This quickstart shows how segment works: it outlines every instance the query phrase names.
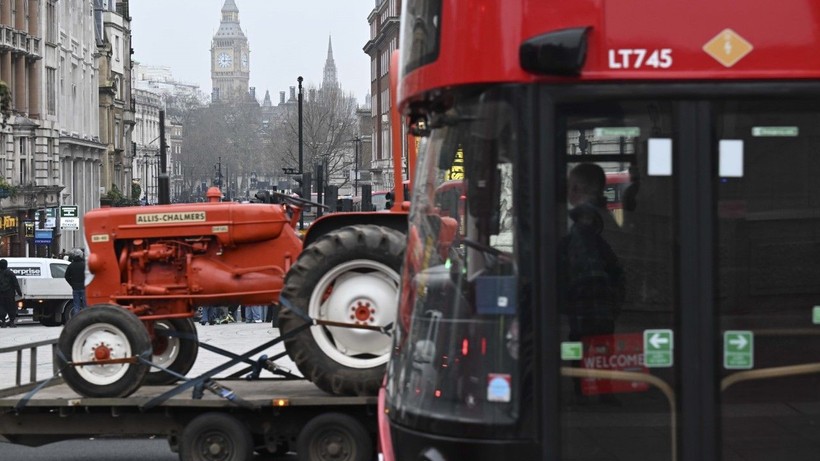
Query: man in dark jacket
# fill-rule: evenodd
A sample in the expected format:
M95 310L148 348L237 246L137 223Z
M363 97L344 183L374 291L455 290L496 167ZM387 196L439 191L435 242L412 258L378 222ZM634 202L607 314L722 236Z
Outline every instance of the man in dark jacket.
M86 305L85 284L85 265L84 256L82 250L76 249L70 253L69 258L71 262L65 273L65 279L72 288L74 305L71 314L72 317L80 312Z
M17 308L15 298L15 293L20 296L23 296L16 276L8 267L8 261L5 259L0 259L0 327L5 328L7 324L5 319L8 314L8 326L13 328L16 327Z

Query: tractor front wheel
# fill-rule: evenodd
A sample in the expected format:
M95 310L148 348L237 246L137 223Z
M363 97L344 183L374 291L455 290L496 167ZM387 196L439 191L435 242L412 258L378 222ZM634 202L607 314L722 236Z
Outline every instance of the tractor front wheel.
M57 345L59 350L57 361L65 381L75 392L86 397L127 397L139 388L148 370L148 365L138 361L119 363L95 364L91 362L133 358L140 355L146 359L151 357L151 345L148 333L137 316L122 307L110 305L101 305L87 308L82 310L66 324L59 337ZM76 363L87 363L84 365L72 365Z

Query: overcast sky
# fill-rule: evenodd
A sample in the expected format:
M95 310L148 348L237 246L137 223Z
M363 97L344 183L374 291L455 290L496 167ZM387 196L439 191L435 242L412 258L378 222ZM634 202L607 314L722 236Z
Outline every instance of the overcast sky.
M339 81L343 89L354 94L360 104L364 104L364 97L370 90L370 58L361 50L369 38L368 15L375 6L375 0L234 0L238 8L241 28L248 39L250 50L250 86L255 87L259 100L268 89L274 105L278 103L279 91L289 92L288 87L297 85L296 79L300 74L305 80L302 86L320 86L328 47L328 36L332 38L333 52ZM211 41L219 26L224 0L130 0L130 9L134 54L133 58L144 65L169 66L177 80L197 84L207 96L211 91L210 68L210 51Z

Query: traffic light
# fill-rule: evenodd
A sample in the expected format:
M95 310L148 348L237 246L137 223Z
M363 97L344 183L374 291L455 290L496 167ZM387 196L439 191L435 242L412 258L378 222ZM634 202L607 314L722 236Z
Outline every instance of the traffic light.
M294 191L298 196L307 200L311 199L311 173L304 173L299 176L295 176L294 178L298 185L294 190Z

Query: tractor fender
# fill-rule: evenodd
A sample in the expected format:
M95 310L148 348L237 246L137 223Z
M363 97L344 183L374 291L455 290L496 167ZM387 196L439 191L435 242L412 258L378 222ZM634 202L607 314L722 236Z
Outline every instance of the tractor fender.
M408 226L407 222L408 218L408 213L404 212L342 212L325 215L315 220L305 233L302 246L306 247L322 236L328 233L341 228L353 225L375 225L387 227L398 231L406 235Z

